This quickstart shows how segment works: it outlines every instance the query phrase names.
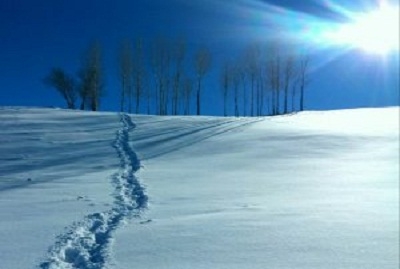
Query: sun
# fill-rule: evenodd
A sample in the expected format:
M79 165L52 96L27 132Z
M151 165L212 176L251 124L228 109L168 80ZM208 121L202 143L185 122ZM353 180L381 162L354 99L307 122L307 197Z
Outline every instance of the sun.
M354 14L349 23L339 25L336 29L327 33L327 38L338 45L343 45L364 50L365 51L380 54L386 54L392 51L399 51L399 7L397 6L382 5L379 9L368 13Z

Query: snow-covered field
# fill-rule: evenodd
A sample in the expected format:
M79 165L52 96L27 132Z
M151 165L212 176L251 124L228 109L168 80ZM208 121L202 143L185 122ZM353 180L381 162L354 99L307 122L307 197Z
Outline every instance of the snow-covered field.
M167 117L85 112L54 109L3 107L0 111L0 269L48 268L173 269L209 269L324 268L397 269L399 264L399 108L363 109L301 113L296 115L265 118Z

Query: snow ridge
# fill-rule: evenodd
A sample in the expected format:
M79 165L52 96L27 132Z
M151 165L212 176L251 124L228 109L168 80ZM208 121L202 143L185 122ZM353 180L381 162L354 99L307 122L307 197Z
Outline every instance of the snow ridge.
M127 220L132 217L139 217L143 210L147 209L148 199L144 188L134 174L141 166L136 154L129 144L129 132L136 127L127 114L120 114L120 120L123 126L117 131L113 146L117 152L120 162L119 170L112 177L112 182L115 188L114 197L114 204L111 210L100 213L94 213L86 216L83 221L75 223L69 228L67 233L58 236L56 243L49 249L47 261L41 263L39 268L44 269L99 269L106 268L106 263L109 259L110 248L112 243L112 233Z

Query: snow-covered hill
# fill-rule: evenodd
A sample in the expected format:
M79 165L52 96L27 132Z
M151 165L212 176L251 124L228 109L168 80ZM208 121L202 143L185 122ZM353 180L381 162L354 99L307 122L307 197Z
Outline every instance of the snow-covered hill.
M167 117L85 112L53 109L3 107L0 113L0 269L51 268L105 268L120 269L143 268L183 269L192 268L240 269L291 268L371 268L390 269L399 267L399 108L362 109L319 112L304 112L296 115L265 118Z

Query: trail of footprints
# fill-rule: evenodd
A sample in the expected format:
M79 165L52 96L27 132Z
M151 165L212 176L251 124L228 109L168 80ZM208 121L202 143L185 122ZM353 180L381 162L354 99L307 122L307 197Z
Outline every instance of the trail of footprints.
M99 269L104 268L109 258L110 249L112 242L112 233L126 220L132 217L139 217L142 211L146 209L148 204L148 197L145 189L140 182L135 176L135 172L140 169L140 163L135 153L129 144L129 133L135 126L128 115L122 113L120 117L122 127L117 131L113 146L117 152L120 162L119 170L113 175L112 180L115 189L114 196L114 203L111 209L105 212L87 215L82 221L75 223L69 228L67 233L58 236L55 244L50 247L46 261L42 262L39 267L42 269Z

